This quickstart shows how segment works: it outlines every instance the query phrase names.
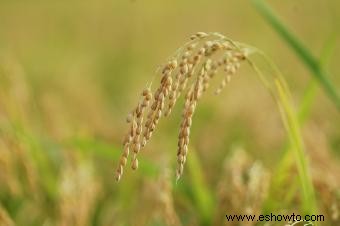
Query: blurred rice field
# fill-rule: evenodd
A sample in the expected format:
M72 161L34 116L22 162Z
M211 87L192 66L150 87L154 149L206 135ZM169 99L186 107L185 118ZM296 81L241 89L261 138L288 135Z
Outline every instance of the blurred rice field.
M288 139L275 103L249 66L242 67L236 78L218 97L211 92L204 96L194 117L188 161L181 179L175 183L177 137L181 111L179 103L169 119L162 120L151 141L140 156L140 168L135 172L127 168L120 183L115 183L114 170L122 150L122 139L127 129L125 118L138 100L140 92L153 77L158 66L163 63L171 53L197 31L217 31L236 40L256 46L266 52L282 71L293 94L294 104L298 112L303 104L302 100L312 80L309 72L290 48L263 19L249 1L205 1L77 0L41 1L0 0L0 226L91 226L114 226L245 225L285 226L285 222L268 222L264 225L253 222L227 222L225 214L287 214L301 211L301 190L293 156L286 154ZM317 203L317 214L325 214L325 222L319 222L319 226L340 225L340 113L318 86L310 100L310 108L305 112L301 126ZM340 87L340 68L338 62L340 58L340 2L336 0L289 0L268 2L318 59L326 49L332 48L324 64L335 87Z

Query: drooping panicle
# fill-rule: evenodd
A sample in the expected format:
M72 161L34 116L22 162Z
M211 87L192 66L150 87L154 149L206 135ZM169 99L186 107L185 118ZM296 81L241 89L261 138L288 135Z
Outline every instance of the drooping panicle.
M131 169L138 169L138 153L146 146L162 116L169 116L177 101L184 92L185 94L185 102L182 115L182 121L180 125L178 140L177 159L178 164L176 174L177 180L182 175L188 152L190 132L193 115L197 107L198 102L202 95L208 90L211 80L216 78L219 70L224 70L220 85L214 93L219 94L237 71L242 61L246 60L246 48L239 45L222 35L218 33L211 33L199 32L190 37L190 41L185 44L176 51L162 67L160 71L161 77L159 86L153 94L149 86L143 91L141 97L137 105L131 113L129 113L126 120L130 128L124 138L123 145L123 152L120 158L116 171L116 180L119 181L123 173L123 169L126 165L130 152L132 153L131 162Z

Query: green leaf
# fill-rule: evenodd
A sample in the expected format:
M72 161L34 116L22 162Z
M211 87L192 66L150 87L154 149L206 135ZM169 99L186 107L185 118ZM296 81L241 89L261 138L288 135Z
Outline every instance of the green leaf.
M266 20L272 27L290 46L301 60L311 72L312 76L318 81L323 88L326 93L329 97L334 103L340 111L340 97L336 89L333 85L331 81L328 79L329 75L324 69L320 63L312 54L302 43L282 22L276 15L268 5L262 0L251 0L253 4L256 8Z

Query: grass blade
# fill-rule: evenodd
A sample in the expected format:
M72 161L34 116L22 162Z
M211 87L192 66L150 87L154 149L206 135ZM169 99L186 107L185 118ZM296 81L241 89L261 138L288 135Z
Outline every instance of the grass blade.
M328 73L324 70L322 66L319 62L302 43L281 21L267 4L262 0L251 0L256 8L266 20L276 31L292 48L302 61L312 73L315 78L322 86L329 97L334 103L340 111L340 97L332 83L328 78Z
M188 159L188 170L190 175L191 185L192 190L197 207L199 213L202 218L202 225L211 225L211 218L214 212L214 200L212 195L204 179L203 167L202 167L199 159L197 155L196 150L192 150L190 154L192 155Z

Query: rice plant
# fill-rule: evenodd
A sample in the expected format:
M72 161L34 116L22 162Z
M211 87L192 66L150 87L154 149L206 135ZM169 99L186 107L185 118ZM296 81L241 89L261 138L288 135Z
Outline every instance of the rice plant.
M126 226L214 226L284 226L310 224L324 226L340 224L340 187L338 93L339 80L335 75L340 72L336 60L339 56L338 29L340 3L336 0L324 1L280 1L272 2L263 0L214 2L210 1L116 1L74 0L70 1L0 1L0 226ZM323 214L325 222L277 222L229 221L226 215L288 215L293 214ZM191 36L197 30L215 30L220 32L199 32Z
M315 213L316 206L312 182L310 176L308 163L305 156L303 143L301 136L296 114L290 100L290 93L288 87L276 66L259 50L248 45L236 42L226 37L219 33L209 33L200 32L190 37L190 41L186 43L175 52L161 69L161 80L160 85L152 96L150 88L149 87L142 92L140 101L135 109L128 115L127 120L130 128L124 139L123 144L124 151L120 159L116 172L116 181L120 180L131 148L133 151L131 168L134 170L138 168L138 161L137 156L140 150L144 147L151 136L159 120L163 116L168 116L182 92L185 92L185 103L182 114L182 120L179 131L178 140L176 180L178 180L183 172L188 152L190 130L192 123L192 118L200 98L204 92L208 89L210 80L218 76L218 72L222 69L224 73L221 79L220 85L214 94L219 94L226 85L236 73L242 62L246 61L252 66L264 85L277 101L282 118L284 124L295 154L296 161L302 188L302 194L304 198L303 205L303 211L306 213ZM260 54L274 71L274 74L267 78L253 62L249 57L253 54ZM151 105L146 115L147 119L143 126L144 112ZM149 104L153 95L154 100Z

